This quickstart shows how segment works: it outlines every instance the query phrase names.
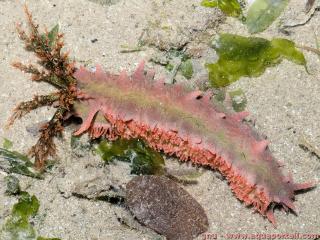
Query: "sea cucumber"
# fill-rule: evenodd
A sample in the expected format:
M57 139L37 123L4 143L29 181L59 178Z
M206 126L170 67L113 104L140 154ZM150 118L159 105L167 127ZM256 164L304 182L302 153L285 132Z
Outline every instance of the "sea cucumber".
M118 137L127 138L139 138L145 140L152 148L170 155L176 156L183 161L191 160L193 163L219 170L228 181L232 190L236 196L248 206L253 206L256 211L265 216L276 226L273 210L276 205L280 205L287 211L296 211L293 203L295 192L312 187L311 183L298 184L294 183L291 176L285 177L281 171L281 165L272 155L268 147L268 142L260 137L243 119L247 116L247 112L233 113L220 111L211 100L211 92L188 91L181 85L166 85L163 80L154 80L154 70L144 71L144 62L141 62L131 77L124 71L118 74L105 73L98 65L93 73L82 67L75 72L74 76L77 80L79 101L74 104L76 114L84 120L76 135L86 132L94 139L103 136L111 140Z
M91 138L105 137L111 140L118 138L139 138L148 143L150 147L176 157L183 161L190 160L196 164L218 170L224 175L237 198L244 202L247 206L251 206L275 225L274 210L275 206L279 206L288 211L296 211L293 202L296 191L313 187L312 183L297 184L293 182L291 175L285 177L281 171L281 165L272 155L268 147L268 142L257 134L244 120L248 112L235 113L224 110L213 101L211 92L189 91L182 85L165 85L163 79L154 80L155 73L152 69L145 72L144 62L140 63L135 72L129 76L125 70L119 74L105 73L99 65L94 72L89 71L82 67L76 70L75 63L69 60L68 53L62 53L63 41L63 34L59 34L56 27L49 32L42 34L38 31L38 25L33 22L31 13L25 8L30 32L29 36L18 24L17 29L21 40L24 41L26 50L34 52L42 69L32 64L26 65L16 61L13 66L32 75L31 79L35 81L44 81L56 87L59 91L46 95L35 96L32 100L20 103L15 109L8 123L9 126L15 121L36 108L43 106L56 106L56 111L51 120L44 124L40 130L40 136L36 144L30 150L29 154L35 157L35 168L42 171L48 157L55 155L56 149L53 138L61 133L66 119L72 115L81 116L83 123L74 135L78 135L88 132Z

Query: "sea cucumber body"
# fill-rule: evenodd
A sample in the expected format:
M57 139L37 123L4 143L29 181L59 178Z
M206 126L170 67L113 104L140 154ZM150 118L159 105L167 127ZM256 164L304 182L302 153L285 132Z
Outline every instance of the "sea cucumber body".
M76 135L88 132L93 139L104 135L107 139L126 138L140 138L144 140L154 149L176 156L183 161L191 160L195 164L207 166L220 171L227 179L234 194L247 205L252 205L256 210L275 224L273 213L274 205L281 205L286 210L294 210L294 191L310 187L310 184L294 184L291 177L286 177L281 173L280 164L275 160L267 146L268 142L263 139L248 125L241 120L248 114L224 112L213 103L210 92L188 91L180 85L172 86L165 85L161 80L153 81L154 71L144 72L144 63L142 62L130 77L125 71L118 75L105 73L98 65L95 72L90 72L83 68L78 69L73 76L78 80L79 100L75 105L75 111L84 121Z

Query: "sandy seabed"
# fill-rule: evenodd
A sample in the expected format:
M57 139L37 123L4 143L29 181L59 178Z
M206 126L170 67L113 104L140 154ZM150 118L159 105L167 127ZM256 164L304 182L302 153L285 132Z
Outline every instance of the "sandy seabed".
M37 23L50 27L58 23L65 36L66 47L78 63L93 66L98 62L105 69L115 72L125 69L132 71L141 60L148 60L163 53L165 48L186 46L195 49L198 45L203 53L193 61L198 66L199 78L204 76L205 70L202 64L213 58L214 53L207 45L209 39L219 32L226 32L244 35L248 35L246 28L238 20L224 17L217 11L200 7L200 1L130 0L99 1L77 0L28 0L28 5ZM59 162L43 181L19 176L22 188L37 196L41 204L38 216L35 221L35 227L42 236L73 240L84 239L110 240L131 239L162 239L159 235L144 227L139 226L125 209L102 201L93 201L76 198L72 194L75 185L94 179L111 179L119 184L125 184L130 178L128 166L121 163L107 167L102 167L99 158L89 153L77 158L70 148L70 138L73 128L68 126L62 139L56 140L58 147ZM305 138L315 146L320 146L320 61L316 54L305 52L309 74L305 71L304 67L287 61L269 69L259 78L244 78L232 85L229 89L243 88L248 100L247 107L258 131L266 135L271 143L270 147L276 158L284 161L286 171L292 171L295 182L304 182L310 180L319 181L320 159L299 147L300 138ZM198 184L185 186L188 192L193 195L206 211L210 223L208 233L221 239L227 238L227 234L269 234L320 233L320 201L319 188L296 196L297 216L280 211L275 212L278 225L276 229L264 218L247 208L233 196L226 181L221 179L210 170L204 170ZM27 131L30 127L50 118L54 110L45 108L36 110L19 121L7 131L3 127L13 108L18 102L30 99L33 95L47 92L53 90L45 84L40 84L29 81L26 75L12 68L9 64L15 60L21 60L26 63L33 60L32 55L24 51L23 46L15 31L15 22L24 20L23 1L0 0L0 138L7 138L14 142L15 149L25 153L35 142L37 137ZM320 13L316 11L313 17L306 25L290 29L291 34L287 36L277 30L279 21L288 22L303 21L305 15L302 10L304 1L292 0L280 19L267 30L258 35L270 39L274 37L284 37L292 40L298 44L315 47L314 33L320 37ZM0 226L9 213L17 198L5 196L4 172L0 172ZM143 51L131 53L121 53L122 45L135 46L142 37L153 46L144 47ZM155 65L159 75L168 74L163 67ZM129 227L119 223L120 217L136 227ZM180 166L169 159L168 164L175 168ZM163 31L168 25L172 32ZM178 82L184 79L178 76ZM149 68L154 65L149 61Z

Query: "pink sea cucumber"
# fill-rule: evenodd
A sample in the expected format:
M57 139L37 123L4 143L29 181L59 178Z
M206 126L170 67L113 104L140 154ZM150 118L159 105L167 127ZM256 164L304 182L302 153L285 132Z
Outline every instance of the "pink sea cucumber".
M44 168L44 164L48 157L54 155L56 150L53 138L62 132L65 120L73 114L82 118L83 123L75 133L77 135L88 132L91 138L105 137L111 140L118 138L140 138L147 142L152 148L178 157L183 161L189 160L198 165L207 166L220 171L226 178L236 197L266 217L275 225L275 220L273 212L276 205L288 210L296 211L293 202L296 191L310 188L314 185L310 183L298 184L294 183L291 176L285 177L281 171L281 166L272 155L268 147L268 142L261 137L247 124L242 120L247 116L247 112L235 113L225 111L213 101L211 92L189 91L181 85L165 85L163 80L154 80L155 71L151 70L145 71L143 61L133 74L129 75L124 71L119 74L106 73L98 65L93 73L84 68L76 69L75 63L69 60L68 54L60 52L63 46L62 35L49 32L42 34L38 31L38 25L33 22L31 13L25 8L30 32L29 36L18 24L18 31L20 38L24 41L26 49L34 52L42 69L40 70L34 65L25 65L19 62L13 64L16 68L31 74L33 81L44 81L56 87L60 91L46 95L35 96L33 100L20 103L15 109L9 121L9 125L34 109L43 106L55 106L57 110L51 120L42 126L40 136L37 142L30 150L30 155L35 157L35 167L40 170Z
M118 74L105 73L98 65L95 72L91 72L82 67L75 72L74 76L77 80L79 101L75 103L75 111L84 121L76 135L88 132L93 139L102 136L112 140L118 137L127 138L140 138L146 141L152 148L170 155L176 156L183 161L191 160L193 163L219 170L227 179L234 194L248 206L252 205L254 209L270 220L275 226L274 207L278 205L282 207L287 211L295 211L293 200L296 191L312 187L311 183L298 184L294 183L291 177L285 177L281 172L281 166L275 159L268 148L268 142L260 137L243 119L247 116L246 112L237 113L221 112L211 100L211 92L187 91L182 85L165 85L162 80L154 81L154 70L145 71L143 61L130 77L125 71Z

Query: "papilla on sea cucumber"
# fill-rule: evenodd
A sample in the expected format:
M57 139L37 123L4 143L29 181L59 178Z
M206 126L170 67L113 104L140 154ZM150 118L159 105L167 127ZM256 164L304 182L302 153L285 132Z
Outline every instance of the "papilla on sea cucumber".
M312 188L312 183L295 184L289 174L288 178L282 174L280 165L268 148L268 142L262 138L247 124L242 120L247 116L246 112L237 113L223 112L213 101L211 92L189 91L181 85L166 85L163 80L154 80L155 71L151 70L145 71L143 60L133 74L129 75L126 71L116 74L104 72L99 65L94 72L89 71L82 67L77 69L74 63L70 61L67 54L60 52L63 46L62 34L48 32L43 35L39 33L38 28L33 21L30 12L25 8L28 20L29 35L18 25L19 36L25 43L26 49L34 52L39 59L41 70L32 65L27 66L20 63L12 64L17 68L31 74L33 80L46 82L56 87L58 91L49 95L35 96L33 100L21 103L16 107L12 116L9 121L9 125L32 110L44 105L54 105L58 108L51 120L42 127L39 141L30 149L30 155L35 156L35 168L43 169L46 159L55 154L55 146L53 138L63 131L63 125L66 119L73 115L81 118L83 122L74 135L78 135L88 132L91 138L105 137L111 140L118 138L138 138L142 139L155 149L177 157L182 161L189 161L202 166L207 166L220 171L227 180L234 194L247 205L251 206L275 225L275 219L273 213L275 206L283 207L287 211L296 211L293 202L296 191Z

